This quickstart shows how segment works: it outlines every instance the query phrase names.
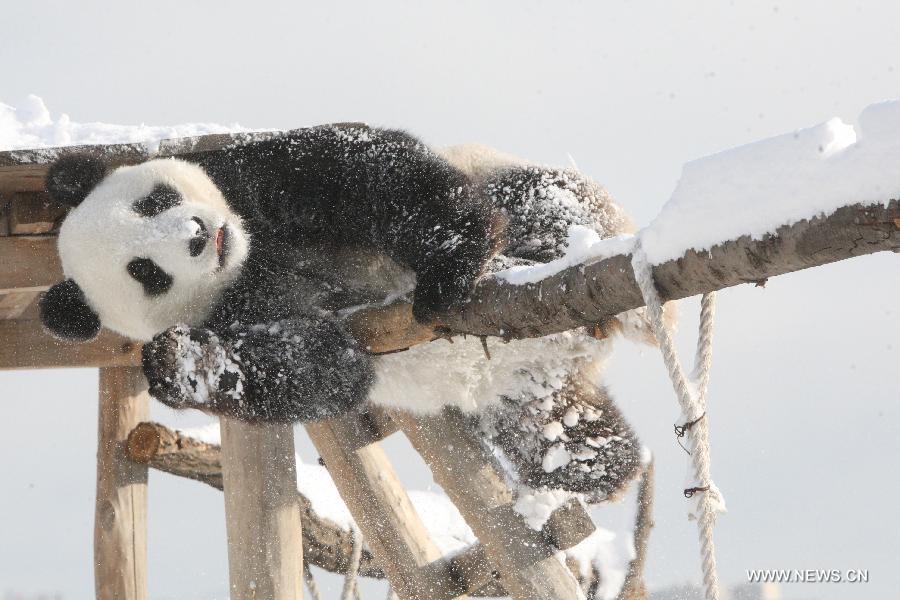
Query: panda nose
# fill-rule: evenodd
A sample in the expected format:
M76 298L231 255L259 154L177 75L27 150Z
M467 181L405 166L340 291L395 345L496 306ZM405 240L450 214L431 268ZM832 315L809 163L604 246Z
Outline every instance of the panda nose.
M200 218L195 216L190 220L197 224L197 232L188 242L190 256L195 257L199 256L203 251L210 238L210 234L204 223Z

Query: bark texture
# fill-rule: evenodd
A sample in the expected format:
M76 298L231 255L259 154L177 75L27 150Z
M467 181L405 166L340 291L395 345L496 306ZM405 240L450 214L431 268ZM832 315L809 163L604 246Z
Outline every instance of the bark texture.
M374 352L392 352L454 333L501 337L506 339L536 337L600 323L619 313L643 306L642 296L633 275L630 255L618 255L595 263L574 266L536 283L513 285L492 276L484 278L477 287L469 304L459 313L446 316L438 326L430 327L415 324L409 306L398 303L389 307L361 310L350 316L349 325L352 333ZM886 204L854 205L841 208L827 217L817 217L781 227L774 233L758 240L745 236L715 246L707 252L688 251L683 257L654 267L653 272L663 300L673 300L722 289L743 283L762 283L770 277L872 253L900 249L900 210L897 199Z

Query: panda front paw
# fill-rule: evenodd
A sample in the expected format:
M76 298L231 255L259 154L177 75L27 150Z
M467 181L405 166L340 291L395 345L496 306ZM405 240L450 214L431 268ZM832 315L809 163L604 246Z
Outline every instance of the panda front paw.
M491 250L486 244L482 247L472 249L460 255L450 256L431 264L416 275L416 284L413 301L413 315L422 324L433 324L440 321L441 317L462 310L468 301L492 254Z
M149 393L162 403L175 409L194 408L218 414L233 412L230 408L241 400L243 374L217 336L210 330L179 325L170 328L154 337L152 341L144 345L142 353L142 366L149 385Z
M417 275L417 283L414 293L413 314L417 321L424 324L432 324L440 321L441 317L460 309L463 305L474 287L474 277L471 282L460 281L449 277L446 271L436 270Z

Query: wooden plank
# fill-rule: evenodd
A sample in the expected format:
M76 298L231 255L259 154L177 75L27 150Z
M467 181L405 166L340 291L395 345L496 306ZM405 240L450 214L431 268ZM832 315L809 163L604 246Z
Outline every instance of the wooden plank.
M218 134L210 134L199 136L167 139L160 142L156 156L161 157L178 156L196 154L219 150L229 146L245 144L269 139L281 135L282 131L268 131L266 132L228 133Z
M125 454L126 439L132 428L149 417L149 399L146 382L139 368L101 368L100 373L96 509L95 514L94 555L95 591L97 600L146 600L147 594L146 558L147 552L147 466L131 462Z
M0 196L0 237L9 235L8 215L9 205L8 199L4 196Z
M583 598L583 593L574 577L553 555L553 550L542 533L531 529L513 509L513 495L501 473L480 441L471 434L470 428L461 414L448 409L442 415L416 418L395 410L391 415L432 469L433 475L460 511L484 547L487 558L500 574L503 587L516 600L561 600Z
M354 418L343 419L341 424L347 437L343 442L347 450L356 450L377 442L391 435L397 431L398 427L394 422L384 411L377 407L373 407L368 410L359 414Z
M8 229L10 235L46 234L56 229L67 212L68 208L52 201L48 193L19 192L11 195L8 211Z
M230 595L231 600L302 600L302 535L297 483L293 429L290 424L251 424L224 417L220 419L222 442L222 464L228 544Z
M64 343L45 333L39 320L0 320L0 370L11 369L83 367L108 367L141 366L141 344L127 339L105 330L94 341L87 343Z
M0 292L9 291L42 291L63 279L62 267L57 253L55 236L9 236L0 238Z
M420 568L441 558L441 554L429 537L423 523L413 507L393 467L379 444L373 443L355 450L347 442L360 425L353 423L355 415L348 415L328 421L307 424L306 428L342 497L353 515L378 563L383 567L396 593L405 600L446 600L463 594L464 590L453 589L448 580L432 578L434 571Z
M37 300L39 292L10 292L0 293L0 320L11 319L38 319L38 313Z
M44 180L50 163L62 156L75 153L87 154L101 158L111 166L119 166L125 164L134 164L147 159L148 155L144 144L113 144L111 145L95 145L73 146L27 150L19 150L0 152L0 193L19 192L41 192L45 190Z

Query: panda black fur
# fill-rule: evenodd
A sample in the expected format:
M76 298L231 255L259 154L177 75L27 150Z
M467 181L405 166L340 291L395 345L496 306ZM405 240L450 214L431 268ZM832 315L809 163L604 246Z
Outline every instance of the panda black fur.
M55 164L48 175L48 189L58 198L77 206L63 224L59 246L67 281L54 287L42 301L42 315L49 330L68 339L93 337L100 323L144 341L144 369L154 396L172 407L191 407L250 420L305 421L330 417L359 406L368 396L373 402L427 412L455 403L472 415L474 427L508 456L525 485L591 491L595 500L610 496L633 476L639 464L639 443L606 395L585 374L603 360L607 345L579 331L509 346L508 360L484 367L505 384L481 399L424 398L413 388L398 395L386 375L417 353L440 376L442 365L433 361L434 343L400 355L372 358L344 329L339 310L405 289L414 273L414 315L427 322L463 303L483 270L550 260L562 254L569 225L589 226L605 237L629 231L630 222L601 187L574 171L531 166L489 151L449 149L443 158L404 132L345 125L304 129L187 158L190 162L159 160L105 174L95 161L73 158ZM560 440L549 440L543 430L558 416L547 400L563 399L567 411L596 416L564 431ZM183 257L175 259L170 251L151 257L160 240L143 232L156 219L168 219L166 240L175 237ZM93 248L110 224L103 202L115 209L130 237ZM557 344L558 360L530 358L519 365L515 354L542 343ZM568 464L541 469L545 454L562 439L571 452ZM498 212L505 216L510 244L504 255L492 258L499 244ZM381 269L372 269L372 254L352 255L360 246L387 254ZM599 440L616 442L605 452L580 452ZM185 267L191 260L205 261L206 280ZM194 204L211 209L192 222ZM334 269L334 256L350 255ZM192 277L205 283L184 287Z

